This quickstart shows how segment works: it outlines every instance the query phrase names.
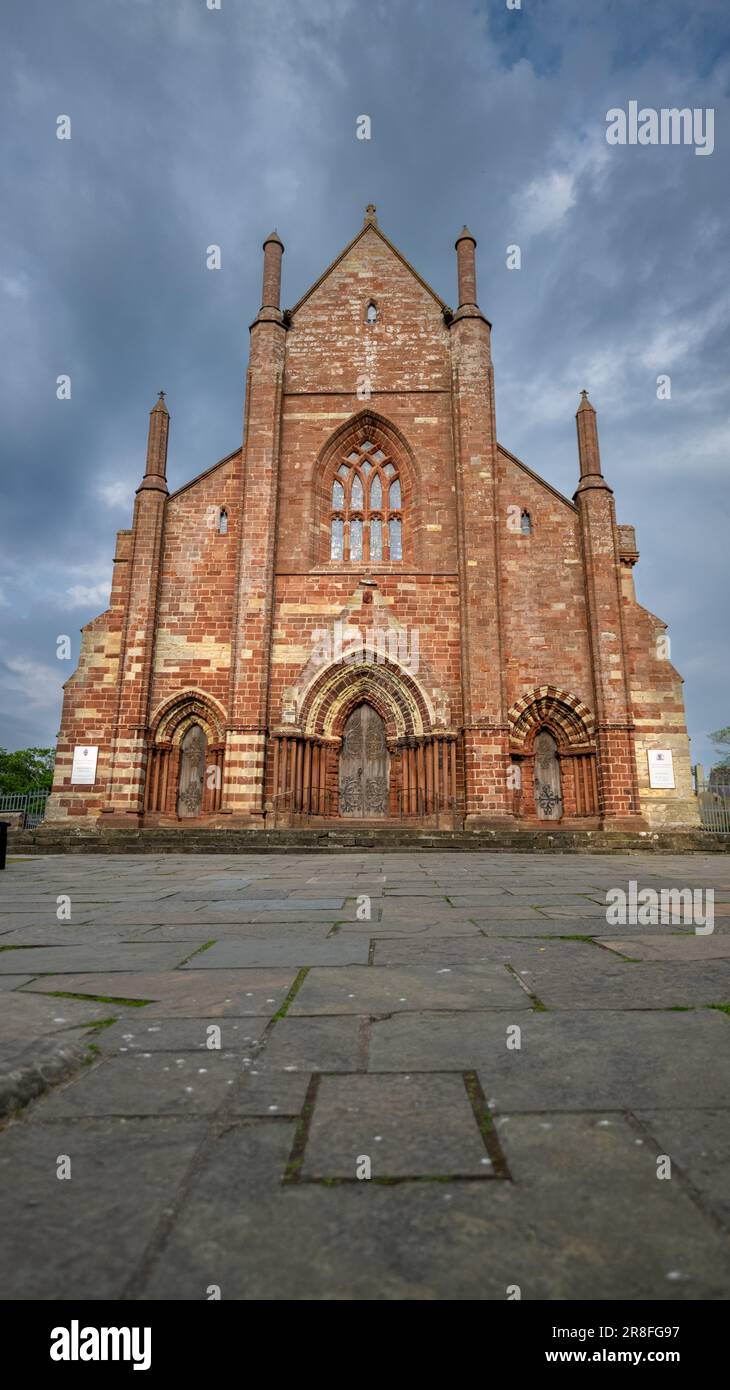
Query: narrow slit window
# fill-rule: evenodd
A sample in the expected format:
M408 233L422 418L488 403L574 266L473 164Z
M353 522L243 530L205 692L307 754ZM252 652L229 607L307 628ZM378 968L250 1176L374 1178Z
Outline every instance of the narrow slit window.
M226 508L221 508L219 514L218 530L219 534L223 535L227 534L228 528L228 514Z
M377 307L372 300L367 306L366 315L366 323L376 323L378 315Z
M389 523L390 557L391 561L398 561L402 560L402 532L401 521L398 519L391 519Z
M363 556L363 521L355 519L350 521L350 559L354 561L361 561Z
M370 521L370 560L379 562L383 559L382 521L375 519Z
M530 515L528 511L523 510L521 514L520 528L523 535L530 535L532 530L532 524Z
M343 545L344 523L342 519L336 519L332 521L331 530L331 560L343 560Z

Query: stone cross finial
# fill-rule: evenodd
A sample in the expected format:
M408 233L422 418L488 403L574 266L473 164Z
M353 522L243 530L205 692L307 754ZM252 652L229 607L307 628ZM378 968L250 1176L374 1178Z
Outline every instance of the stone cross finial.
M372 204L367 204L364 222L377 226L376 206Z

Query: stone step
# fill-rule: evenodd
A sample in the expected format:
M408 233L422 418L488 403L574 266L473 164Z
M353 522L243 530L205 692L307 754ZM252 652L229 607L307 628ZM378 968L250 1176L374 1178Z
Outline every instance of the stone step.
M304 827L281 829L183 830L159 827L135 830L109 829L101 834L93 831L41 826L33 830L10 830L8 837L8 854L115 853L296 853L376 849L384 852L407 851L464 851L570 853L624 853L634 851L668 853L721 853L730 851L730 836L697 831L630 832L565 830L438 830L413 827L330 829Z

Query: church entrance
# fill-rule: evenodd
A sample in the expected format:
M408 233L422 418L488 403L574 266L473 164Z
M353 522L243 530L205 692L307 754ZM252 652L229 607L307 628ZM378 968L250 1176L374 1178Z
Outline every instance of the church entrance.
M203 729L194 723L185 733L180 746L180 762L178 788L177 813L180 818L196 818L201 815L203 803L206 756L206 738Z
M389 757L384 723L374 708L364 702L352 711L344 726L339 768L339 808L341 816L359 818L385 818L388 814L389 786Z
M542 730L535 739L534 792L538 817L553 820L561 819L563 812L560 766L556 740L548 730Z

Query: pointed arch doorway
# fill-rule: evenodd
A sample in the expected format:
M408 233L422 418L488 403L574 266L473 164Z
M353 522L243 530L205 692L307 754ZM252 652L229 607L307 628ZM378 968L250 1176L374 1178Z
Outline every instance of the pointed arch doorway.
M344 725L339 763L339 810L341 816L362 819L385 819L389 813L389 756L384 722L372 705L363 701L352 710Z

